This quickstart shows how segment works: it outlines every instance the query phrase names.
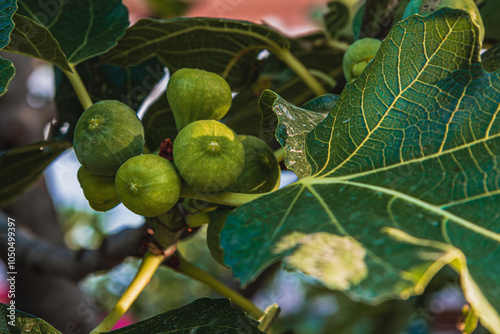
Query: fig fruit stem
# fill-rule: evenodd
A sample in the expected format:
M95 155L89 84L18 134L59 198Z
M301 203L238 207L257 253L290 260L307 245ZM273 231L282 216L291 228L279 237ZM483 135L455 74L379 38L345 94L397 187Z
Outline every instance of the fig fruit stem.
M309 88L313 91L315 95L319 96L328 93L321 84L309 71L289 50L281 49L275 52L276 56L281 60L300 77Z
M74 64L69 64L70 68L71 68L72 72L64 70L63 71L69 80L84 110L85 110L93 104L89 94L78 73Z
M278 162L282 162L284 160L285 156L285 151L283 147L282 147L273 152Z
M207 285L223 296L229 298L231 302L240 307L252 317L256 319L261 318L265 313L257 307L257 306L245 297L227 286L218 280L209 273L185 259L177 252L175 255L179 261L176 267L171 269Z
M128 287L116 303L111 311L101 322L97 327L90 332L90 334L95 334L110 331L112 328L121 317L130 307L144 288L147 286L157 269L164 260L165 258L163 254L157 255L150 252L146 252L142 261L134 278Z
M210 221L211 217L209 214L205 213L196 213L198 214L187 215L186 220L187 224L189 228L193 228L208 224Z
M267 193L260 194L256 194L234 193L230 192L208 193L204 193L193 189L187 185L183 183L181 191L180 197L185 198L200 200L212 203L230 206L240 206L247 203L257 199Z

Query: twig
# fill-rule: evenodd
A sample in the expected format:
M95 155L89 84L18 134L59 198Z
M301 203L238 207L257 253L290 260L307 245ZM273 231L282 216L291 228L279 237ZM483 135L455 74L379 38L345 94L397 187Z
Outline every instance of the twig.
M128 287L116 303L111 311L94 330L92 330L90 334L96 334L102 332L106 332L110 331L123 314L127 311L138 296L150 281L157 269L164 260L164 254L157 255L148 251L145 255L139 267L136 275ZM175 250L176 245L172 246Z
M77 281L94 271L110 269L120 263L128 256L142 256L143 252L140 248L141 242L146 235L146 229L144 226L136 229L127 229L106 238L98 249L94 250L86 249L75 251L60 245L56 245L35 236L24 230L18 229L16 232L16 258L19 266L31 268L42 274L48 274L56 276L61 276L72 280ZM0 244L2 260L6 262L5 256L8 254L7 249L7 234L0 234ZM0 215L2 230L6 230L7 219Z
M209 286L223 296L229 298L232 302L240 307L250 315L258 319L264 315L264 314L258 307L245 297L240 294L219 281L209 273L186 260L177 251L166 264L174 270Z

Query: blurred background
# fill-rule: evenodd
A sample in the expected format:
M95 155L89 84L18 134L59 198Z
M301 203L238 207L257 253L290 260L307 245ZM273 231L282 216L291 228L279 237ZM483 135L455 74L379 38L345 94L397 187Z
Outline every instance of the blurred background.
M241 292L263 309L274 302L281 306L282 312L272 333L413 333L445 334L460 333L456 328L465 302L455 272L445 269L437 275L423 295L404 301L391 301L375 306L353 302L343 294L326 290L311 279L296 273L286 272L279 263L266 270L254 283ZM2 209L5 214L15 217L23 229L28 230L56 244L63 244L74 250L98 248L105 237L124 229L138 227L143 224L143 219L131 213L121 205L105 213L95 212L89 207L75 176L80 165L70 149L53 162L32 190L14 203ZM41 317L65 333L86 333L98 323L129 284L136 272L139 259L130 258L107 272L91 274L79 282L40 275L35 271L24 271L18 276L16 306L21 310ZM322 29L322 17L326 9L327 0L210 0L123 0L130 12L131 24L142 17L168 18L182 16L205 16L246 20L268 25L291 37L312 35ZM1 56L14 62L17 72L6 95L0 99L0 151L43 139L55 114L53 99L55 94L54 74L50 65L21 56L3 53ZM220 297L208 287L165 268L161 268L130 310L115 328L151 317L165 311L185 305L201 297ZM206 228L202 228L198 233L180 243L179 250L187 258L233 288L241 289L232 279L231 272L213 260L205 242ZM6 280L2 277L0 284L2 303L8 303ZM282 181L287 184L295 180L293 175L285 174ZM359 7L360 1L344 1L354 8ZM158 89L161 95L166 86L164 81ZM480 327L475 333L486 333ZM3 266L2 275L7 271Z

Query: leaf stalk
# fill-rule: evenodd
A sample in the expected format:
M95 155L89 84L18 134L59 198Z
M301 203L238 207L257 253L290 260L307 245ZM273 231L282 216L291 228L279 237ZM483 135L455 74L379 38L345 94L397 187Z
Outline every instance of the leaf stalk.
M321 84L298 59L288 50L283 49L275 50L276 56L281 60L300 77L309 88L313 91L315 95L319 96L327 93L323 86Z
M134 278L128 287L116 303L112 310L90 334L96 334L110 331L116 323L121 317L130 307L144 288L147 286L157 269L164 260L164 254L157 255L147 251Z
M71 68L72 72L66 70L62 70L69 80L84 110L85 110L93 104L92 100L82 80L78 73L74 64L69 64L70 68Z
M195 190L188 186L184 184L182 187L180 197L185 198L200 200L212 203L231 206L240 206L247 203L257 199L266 194L251 194L237 193L227 192L209 193L205 193Z
M173 269L182 274L207 285L223 296L229 298L232 302L240 307L251 316L257 319L261 318L265 313L248 299L219 281L209 273L186 260L178 252L173 256L179 260L175 268L171 267Z

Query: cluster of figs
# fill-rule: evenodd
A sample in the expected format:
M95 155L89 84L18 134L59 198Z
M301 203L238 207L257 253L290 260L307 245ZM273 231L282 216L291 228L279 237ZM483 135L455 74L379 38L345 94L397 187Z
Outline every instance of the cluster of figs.
M73 144L75 153L81 166L78 172L78 180L91 207L98 211L107 211L120 203L136 214L148 217L158 216L168 211L180 200L182 187L189 187L191 191L203 193L225 192L248 193L264 193L278 188L280 175L279 163L270 147L257 137L237 134L221 121L232 104L232 92L227 82L217 74L198 69L183 68L172 74L167 87L167 99L175 119L175 124L179 132L173 142L172 161L159 154L144 154L144 129L141 121L133 110L124 103L113 100L106 100L95 103L82 114L76 125Z

